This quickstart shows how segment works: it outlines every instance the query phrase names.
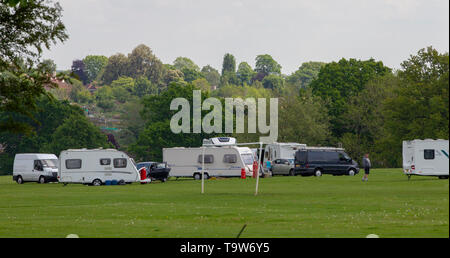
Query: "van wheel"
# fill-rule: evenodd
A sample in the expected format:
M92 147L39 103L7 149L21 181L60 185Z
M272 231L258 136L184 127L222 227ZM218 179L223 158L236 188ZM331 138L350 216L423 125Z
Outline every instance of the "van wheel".
M167 180L167 178L163 178L162 177L161 182L166 182Z
M194 173L193 177L195 181L196 180L201 180L201 174L199 173Z
M40 178L39 176L39 181L37 181L41 184L42 184L46 183L45 179L42 175Z
M295 176L294 170L292 168L289 172L289 176Z
M94 181L93 179L92 185L95 186L101 186L102 184L101 180L99 179L95 179Z
M439 179L449 179L449 177L447 176L439 176Z
M22 177L20 176L18 176L16 180L17 183L19 184L23 184L24 182Z
M319 169L317 169L314 173L315 176L318 177L322 176L322 171Z
M354 176L356 173L354 169L350 169L348 172L349 177L350 176Z

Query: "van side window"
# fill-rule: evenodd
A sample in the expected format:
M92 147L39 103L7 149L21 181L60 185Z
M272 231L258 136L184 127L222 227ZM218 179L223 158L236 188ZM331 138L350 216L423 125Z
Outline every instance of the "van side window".
M205 155L204 162L206 164L210 164L214 162L214 156L212 155ZM198 163L202 163L202 155L199 155L198 158Z
M66 168L69 169L80 169L82 164L82 160L80 159L67 159L65 162Z
M100 165L110 165L111 163L111 159L107 158L103 158L101 159L100 160Z
M115 169L116 168L125 168L127 165L127 159L123 158L115 158L113 161Z
M41 171L43 171L43 166L41 161L39 160L34 160L34 170Z
M310 151L308 155L309 162L311 162L311 163L324 161L324 152L322 151Z
M235 154L225 154L224 157L223 162L226 163L236 163L237 161L237 155Z
M425 149L424 152L424 159L429 160L431 160L435 158L435 150L433 149Z

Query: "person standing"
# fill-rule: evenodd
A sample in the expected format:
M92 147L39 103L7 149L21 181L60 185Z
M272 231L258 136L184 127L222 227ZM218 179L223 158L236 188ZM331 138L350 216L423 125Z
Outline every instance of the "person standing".
M366 153L363 158L363 165L364 171L364 175L362 179L363 183L365 181L368 181L368 176L370 172L371 164L371 162L369 158L369 153Z

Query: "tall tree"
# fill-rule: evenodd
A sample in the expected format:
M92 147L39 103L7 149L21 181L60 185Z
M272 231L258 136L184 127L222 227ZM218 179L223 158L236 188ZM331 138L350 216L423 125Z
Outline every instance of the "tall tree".
M147 77L151 82L156 84L160 84L163 78L164 72L164 67L161 61L154 55L152 51L148 46L142 44L134 48L132 52L128 55L129 65L128 76L133 78L137 78L143 76Z
M89 83L97 79L97 77L101 75L101 73L104 69L108 63L108 58L104 56L100 55L87 55L83 60L83 62L85 66L85 73L87 77L87 83Z
M329 63L322 67L317 78L309 84L312 89L314 95L319 96L326 102L331 121L333 134L336 137L341 137L345 130L341 115L345 113L348 107L349 98L356 95L363 90L367 82L379 76L383 76L391 72L391 69L383 65L382 61L376 61L372 59L364 61L353 59L347 60L343 58L338 62Z
M88 77L86 72L86 68L84 62L81 60L77 60L79 59L75 60L72 63L71 71L73 76L84 84L86 84L88 81Z
M119 53L108 58L108 62L103 73L102 77L103 83L109 85L113 81L117 79L122 76L126 76L128 74L129 66L129 61L127 57L123 54Z
M260 74L264 77L269 75L271 74L280 75L281 73L281 65L276 62L272 57L271 55L265 54L263 55L257 55L256 60L255 71Z
M191 69L196 71L200 71L200 70L199 66L195 64L192 60L186 57L177 57L174 62L173 65L176 69L180 70L180 71L186 68Z
M255 73L250 65L246 62L241 62L238 67L237 74L237 76L239 80L241 85L246 85L244 84L250 85L251 83L251 81Z
M201 72L206 80L211 84L209 85L218 86L220 82L220 75L218 71L216 69L209 65L207 65L202 68Z
M298 70L293 73L289 76L288 76L286 80L287 82L295 85L299 89L305 89L313 80L317 78L320 70L325 64L326 63L320 62L304 62L298 69Z
M235 58L232 54L226 53L224 56L223 60L222 69L222 76L227 73L235 73L236 71L236 62Z
M26 124L20 123L12 118L14 114L20 114L25 115L31 118L33 113L36 109L35 102L41 95L49 95L44 88L45 85L51 85L51 79L46 65L38 65L41 54L44 48L49 49L51 44L56 44L58 41L63 42L68 38L64 24L61 21L61 17L62 7L57 3L52 3L51 1L37 0L8 1L2 0L0 6L0 113L4 112L8 114L9 119L0 123L0 129L9 131L22 132L33 129Z

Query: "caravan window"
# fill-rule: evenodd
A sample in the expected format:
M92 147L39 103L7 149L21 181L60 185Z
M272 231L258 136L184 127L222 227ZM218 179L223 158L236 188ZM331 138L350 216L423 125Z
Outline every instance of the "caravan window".
M82 165L82 160L80 159L67 159L65 162L66 168L69 169L80 169Z
M435 150L433 149L425 149L424 152L424 159L429 160L431 160L435 158Z
M204 163L206 164L210 164L214 162L214 156L212 155L205 155L204 159ZM198 163L202 163L202 155L199 155L198 158Z
M117 168L125 168L127 165L127 159L123 158L117 158L113 160L114 164L114 167Z
M100 159L100 165L110 165L111 163L111 159L107 158L102 158L104 159Z
M224 157L223 162L226 163L236 163L237 161L237 155L235 154L225 154Z

